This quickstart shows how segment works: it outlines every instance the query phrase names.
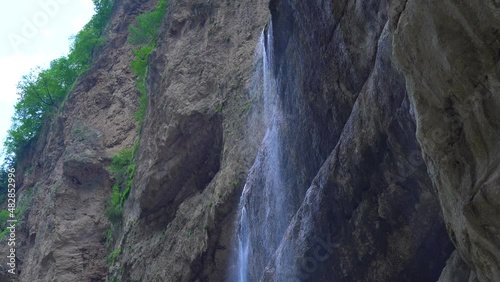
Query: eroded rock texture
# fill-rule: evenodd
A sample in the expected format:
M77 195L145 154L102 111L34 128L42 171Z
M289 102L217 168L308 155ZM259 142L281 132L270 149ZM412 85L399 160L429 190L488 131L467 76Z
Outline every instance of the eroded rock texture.
M417 120L417 138L422 147L429 173L437 189L446 225L457 251L479 281L500 281L500 192L499 187L500 95L500 11L498 1L444 1L440 2L408 1L401 15L395 37L395 54L406 75L406 80Z
M313 66L328 65L321 74L330 73L331 77L324 80L304 79L299 95L307 97L309 101L318 101L322 96L326 103L311 103L314 112L322 113L321 107L330 106L334 116L325 122L337 130L334 148L312 182L302 205L293 219L279 248L263 275L263 281L411 281L432 281L437 279L452 249L441 218L439 202L426 170L415 135L415 122L406 91L404 75L398 70L392 55L392 36L388 2L383 1L345 2L300 3L289 1L272 1L272 13L276 31L276 52L283 55L282 63L277 67L281 73L293 73L295 68L286 62L297 51L304 65ZM316 50L301 42L309 42ZM291 30L291 35L283 32L283 30ZM334 12L325 15L325 10ZM324 24L321 17L326 17Z
M107 274L107 266L105 262L107 251L104 245L104 233L110 225L103 211L110 196L113 181L107 169L112 155L119 150L133 145L138 133L134 114L138 104L138 95L135 89L135 80L129 68L133 56L131 46L126 43L128 27L137 14L152 7L153 1L143 1L139 3L124 0L116 2L114 13L107 33L107 38L90 70L81 78L68 98L51 120L46 123L37 142L30 151L26 152L18 167L17 176L20 181L18 193L19 208L26 209L22 224L17 231L17 250L19 281L105 281ZM2 243L2 248L7 247L6 243Z
M144 281L222 281L226 279L228 259L230 255L234 213L246 174L256 153L256 146L262 137L262 130L257 126L251 127L249 120L255 118L259 120L258 109L253 110L254 101L258 104L260 99L252 88L252 70L255 63L254 55L260 35L269 17L266 1L213 1L198 0L194 1L169 1L168 13L164 21L157 49L149 59L148 94L148 107L137 159L137 170L131 195L125 210L127 218L119 246L124 251L111 274L122 280Z
M291 201L286 232L272 250L260 250L250 276L253 281L495 281L500 281L499 171L500 15L498 1L338 0L310 1L280 0L170 0L156 49L149 58L147 82L148 106L135 162L136 171L130 196L125 203L122 224L114 249L122 250L114 263L105 264L104 232L110 225L103 213L114 181L107 168L113 153L132 146L139 136L134 114L138 104L134 78L129 69L133 49L127 42L128 26L138 14L153 7L157 1L117 0L107 40L90 71L84 75L54 119L46 124L40 138L20 163L20 200L29 204L18 234L20 245L18 254L20 281L231 281L230 272L234 269L235 225L239 199L265 133L260 64L255 52L263 30L274 35L272 75L276 78L283 123L279 133L280 147L279 160Z
M393 1L389 8L389 19L383 33L378 39L378 46L371 72L360 93L335 149L313 182L280 247L265 273L264 280L285 281L296 278L314 281L433 281L437 279L451 249L444 234L442 221L437 214L442 210L449 235L457 250L449 261L439 281L497 281L499 269L498 194L498 139L499 47L499 4L493 1L477 3L468 1ZM276 21L284 13L285 27L297 33L303 25L292 25L294 19L315 5L276 1ZM361 14L365 7L380 8L383 15L386 11L382 0L348 4L346 12ZM368 28L361 28L356 32L348 33L341 39L348 41L352 34L363 34L363 38L369 38ZM373 27L373 17L365 15L363 23ZM417 158L420 145L423 150L425 164ZM353 54L364 49L351 47L348 51ZM339 30L349 29L340 21ZM283 37L283 42L294 42L292 38ZM322 37L313 32L312 41ZM416 123L417 141L412 133ZM432 188L427 173L437 191ZM403 92L406 85L408 96Z

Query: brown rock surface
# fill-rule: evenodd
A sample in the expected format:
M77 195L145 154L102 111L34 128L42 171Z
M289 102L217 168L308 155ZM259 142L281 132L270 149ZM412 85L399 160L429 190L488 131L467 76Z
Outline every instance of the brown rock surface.
M157 48L149 59L148 92L148 107L137 158L137 167L133 190L125 207L126 220L123 235L116 246L122 248L122 255L111 271L119 280L144 281L224 281L227 273L227 263L230 253L230 238L234 235L232 219L246 174L255 156L256 147L262 136L261 128L249 124L258 115L258 109L252 110L252 103L260 99L252 87L252 69L255 63L254 54L261 32L269 18L266 1L197 1L169 1L168 12L164 21Z
M17 233L17 246L19 281L104 281L107 274L105 259L107 252L104 246L104 233L110 224L104 214L105 204L110 195L112 182L107 169L112 154L123 148L132 146L137 136L137 127L134 114L138 104L138 95L135 89L135 81L129 67L132 56L131 47L126 43L128 26L140 11L151 7L153 1L138 3L124 0L118 1L110 23L105 44L98 52L93 65L87 73L82 76L60 110L53 119L45 124L39 139L31 151L26 153L19 166L18 177L21 183L18 195L22 204L27 206L23 221Z
M274 33L274 70L285 125L279 130L280 161L290 201L287 214L280 215L289 223L285 234L270 251L254 244L250 281L446 281L499 281L499 166L500 18L498 1L395 1L195 0L170 0L156 49L149 59L147 82L148 108L140 135L133 115L139 104L135 81L129 67L133 55L127 42L128 25L143 11L151 9L157 1L117 0L105 43L89 72L81 78L56 117L45 125L39 139L19 163L21 201L29 204L18 233L20 281L226 281L236 264L233 260L237 207L248 172L258 154L265 131L262 89L262 59L255 55L262 30ZM123 211L123 224L114 247L122 251L112 266L105 263L104 231L111 225L103 213L114 181L107 168L113 153L132 146L140 136L133 187ZM264 196L256 193L252 202L256 223Z

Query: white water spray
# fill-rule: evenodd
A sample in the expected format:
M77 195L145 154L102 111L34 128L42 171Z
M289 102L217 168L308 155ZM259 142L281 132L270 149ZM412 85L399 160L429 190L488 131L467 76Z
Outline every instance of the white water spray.
M258 280L260 275L274 251L278 247L289 220L286 209L287 193L282 171L283 167L281 163L282 157L282 151L281 128L285 122L280 106L276 87L277 83L272 73L273 67L273 45L272 26L270 25L267 33L263 32L259 44L257 52L262 56L262 69L256 71L262 72L264 119L266 132L255 161L248 175L239 204L237 235L238 244L237 248L237 281L241 282L254 281Z

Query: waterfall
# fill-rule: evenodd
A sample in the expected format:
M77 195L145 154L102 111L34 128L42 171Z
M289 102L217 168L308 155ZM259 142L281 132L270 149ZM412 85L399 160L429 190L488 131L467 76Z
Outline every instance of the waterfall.
M247 282L248 261L249 241L249 229L247 216L244 204L241 209L241 213L240 217L238 235L238 280L241 282Z
M283 178L283 171L282 129L285 123L279 101L276 85L276 80L272 74L273 66L273 43L272 28L271 23L267 32L262 33L257 51L262 57L262 68L256 70L261 78L262 87L264 124L267 128L255 161L248 174L239 205L236 236L237 240L237 272L233 280L241 282L252 281L258 281L267 263L278 246L294 211L287 207L289 201L286 182Z

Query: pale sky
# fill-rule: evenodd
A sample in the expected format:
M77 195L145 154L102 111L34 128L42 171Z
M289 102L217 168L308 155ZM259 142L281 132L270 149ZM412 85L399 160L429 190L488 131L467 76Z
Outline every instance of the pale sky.
M4 5L0 12L0 152L3 152L3 144L10 126L16 100L17 100L16 87L22 75L27 73L36 66L47 67L51 61L68 53L70 44L69 38L77 33L90 19L94 13L93 0L23 0L21 1L5 1Z

